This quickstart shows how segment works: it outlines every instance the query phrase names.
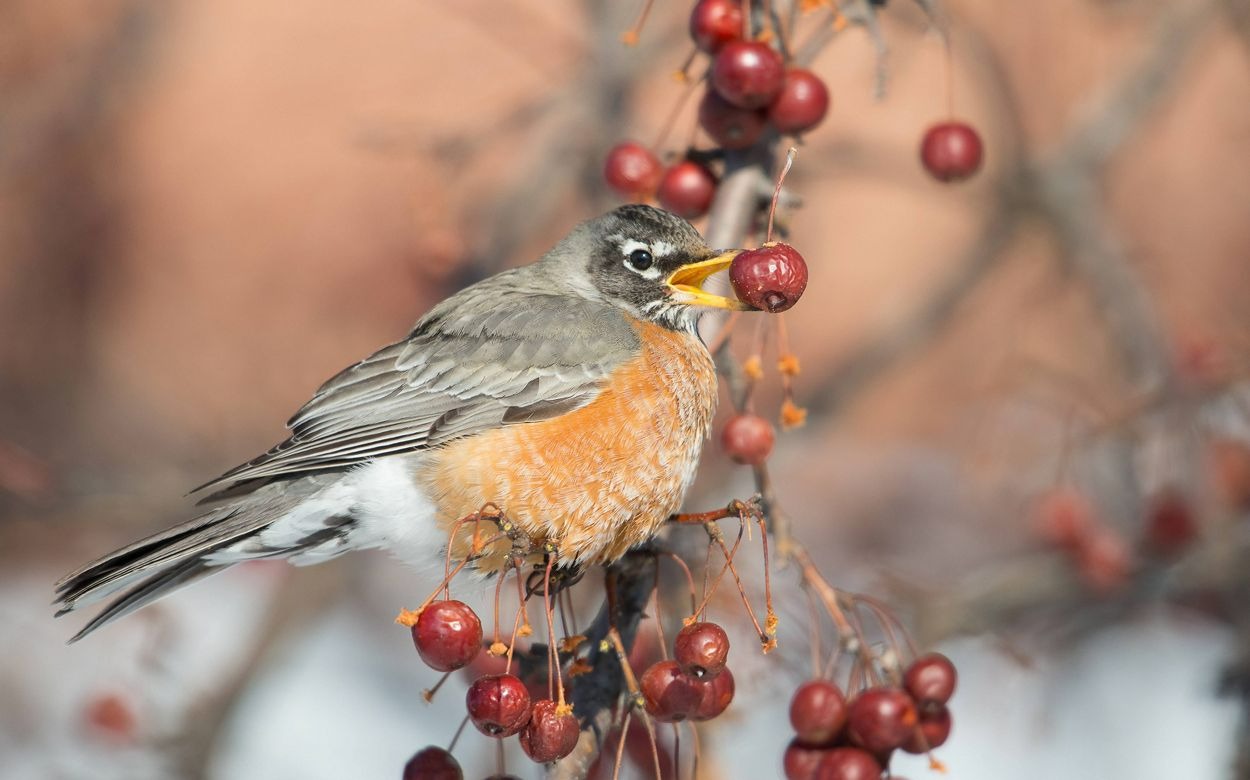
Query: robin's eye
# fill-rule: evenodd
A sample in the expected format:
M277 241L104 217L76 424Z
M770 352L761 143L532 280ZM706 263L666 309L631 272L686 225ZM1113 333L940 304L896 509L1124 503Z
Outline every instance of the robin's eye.
M647 249L635 249L629 255L627 261L629 266L638 271L644 271L650 268L654 262L652 255Z

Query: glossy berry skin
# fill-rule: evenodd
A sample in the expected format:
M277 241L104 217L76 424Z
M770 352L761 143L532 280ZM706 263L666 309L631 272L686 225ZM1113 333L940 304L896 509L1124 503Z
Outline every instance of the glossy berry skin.
M831 681L818 679L806 682L797 689L792 699L789 711L790 722L800 740L809 744L818 745L830 743L840 734L846 724L847 714L847 705L844 694L838 686Z
M767 109L767 119L779 132L791 134L802 133L818 125L826 116L829 105L829 95L827 87L821 79L810 71L803 69L791 69L786 72L782 88Z
M529 721L531 710L531 699L525 684L516 676L509 674L483 676L473 683L466 692L466 707L471 720L481 733L494 737L505 737L518 733Z
M699 0L692 12L689 24L690 36L700 50L713 55L728 42L741 38L743 27L742 5L740 0Z
M721 627L714 623L706 622L696 622L684 627L677 635L674 641L674 655L683 672L696 679L713 679L725 668L730 647L728 636Z
M676 164L665 171L657 189L657 199L664 208L686 219L695 219L702 216L708 211L716 191L717 181L711 171L701 164L688 160Z
M941 746L947 741L952 727L952 720L949 710L943 705L938 705L934 710L921 712L917 726L913 730L907 741L902 745L902 749L908 753L921 754Z
M557 710L557 703L549 699L543 699L534 703L529 721L520 734L520 743L527 756L537 763L545 763L563 758L571 753L576 745L580 734L578 720L570 713L560 715Z
M827 750L823 748L809 745L796 738L789 743L783 755L783 771L787 780L816 780L818 768Z
M943 182L955 182L968 178L977 172L982 162L983 146L980 137L971 126L960 122L945 122L930 127L923 136L920 149L920 156L924 168L936 179Z
M784 83L785 69L781 56L768 44L755 41L736 40L724 44L714 59L711 72L711 83L718 94L733 105L747 109L765 108L780 92Z
M482 642L482 626L479 618L469 606L457 600L432 601L421 612L411 630L414 643L421 658L430 667L441 672L453 671L470 663L480 653Z
M929 653L916 658L905 670L903 684L906 691L919 705L946 704L953 694L957 681L957 672L953 663L945 656L939 653Z
M640 686L644 699L646 711L655 719L662 722L676 722L686 719L695 708L701 703L703 692L696 682L685 675L675 661L667 660L655 663L645 671L640 681Z
M874 754L884 754L903 745L909 738L918 718L914 702L902 689L880 687L863 690L850 702L847 720L848 735L853 743Z
M775 434L772 424L763 418L752 414L741 414L729 419L721 433L721 444L724 451L732 460L743 465L761 465L771 452L775 441Z
M700 702L694 706L689 715L690 719L697 722L707 721L716 718L726 710L732 701L735 693L735 683L732 673L728 668L724 668L714 678L696 681L695 685L701 692Z
M458 763L450 753L438 747L428 747L415 754L405 765L402 776L403 780L463 780L463 773Z
M816 777L820 780L878 780L882 772L882 766L874 756L868 752L854 747L837 747L825 753L817 769Z
M735 150L750 147L760 139L766 127L766 117L762 111L737 107L727 101L710 89L703 95L698 110L698 121L703 130L723 149Z
M627 141L616 145L608 153L604 167L604 176L608 185L623 198L641 201L647 199L654 193L663 173L663 168L659 160L649 149L635 142Z
M737 297L755 308L774 313L785 311L794 306L803 294L808 282L808 270L804 258L790 245L779 242L768 242L758 248L742 252L733 259L729 272L730 282Z

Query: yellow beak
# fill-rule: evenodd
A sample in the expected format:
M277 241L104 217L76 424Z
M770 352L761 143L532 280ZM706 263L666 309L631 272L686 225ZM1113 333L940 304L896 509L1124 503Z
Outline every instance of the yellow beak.
M705 292L701 287L710 276L729 267L735 257L744 250L733 249L711 258L682 266L666 279L666 284L670 288L673 299L681 303L741 311L752 310L751 306L737 300Z

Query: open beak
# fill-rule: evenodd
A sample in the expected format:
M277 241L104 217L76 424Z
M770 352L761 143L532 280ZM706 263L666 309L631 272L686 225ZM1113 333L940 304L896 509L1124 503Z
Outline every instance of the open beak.
M739 249L729 250L711 258L681 266L665 280L676 302L738 311L753 310L749 305L737 300L705 292L701 287L710 276L729 267L735 257L744 250Z

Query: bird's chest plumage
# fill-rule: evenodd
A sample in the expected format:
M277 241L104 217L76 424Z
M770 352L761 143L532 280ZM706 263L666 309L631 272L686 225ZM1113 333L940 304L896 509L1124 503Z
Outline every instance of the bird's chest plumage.
M610 561L654 534L666 517L677 510L694 475L703 443L709 431L717 397L716 374L706 349L695 337L641 322L635 326L642 343L639 355L618 367L594 402L550 420L504 427L456 441L431 454L417 472L417 481L436 503L440 523L446 526L492 502L533 539L555 542L562 558L592 563Z

